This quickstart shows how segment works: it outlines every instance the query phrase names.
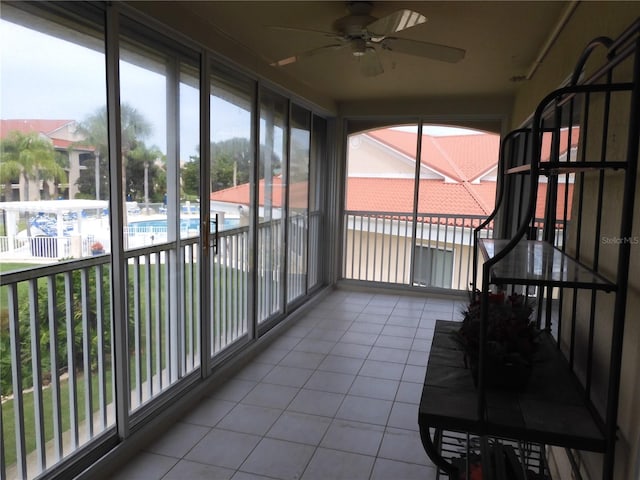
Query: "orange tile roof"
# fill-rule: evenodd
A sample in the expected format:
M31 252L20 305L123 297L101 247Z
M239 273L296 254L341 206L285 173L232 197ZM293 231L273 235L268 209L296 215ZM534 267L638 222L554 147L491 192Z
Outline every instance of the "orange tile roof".
M210 193L210 200L232 203L244 204L248 204L251 192L249 183L236 186ZM290 185L289 193L290 195L290 208L305 208L308 204L308 183L304 182L299 182ZM277 191L282 187L282 176L272 178L273 193L272 206L278 208L282 208L283 204L283 194ZM264 207L265 189L265 180L261 179L259 183L259 205Z
M538 187L538 191L535 217L543 220L545 212L545 203L548 184L544 183L540 183ZM564 217L564 204L565 192L567 189L567 184L561 183L558 185L557 198L558 196L556 212L556 218L560 219ZM572 200L574 189L574 184L568 184L567 218L571 219Z
M54 147L62 149L67 149L73 147L74 150L79 151L91 152L95 151L95 147L83 145L80 145L75 142L68 140L53 138L52 140Z
M59 120L25 119L8 119L4 120L0 120L0 138L4 138L8 132L17 130L23 133L34 132L34 131L49 136L49 134L70 123L75 122L72 120Z
M486 215L491 212L495 193L495 183L491 182L485 185L474 185L472 194L467 184L447 183L437 180L421 180L420 187L419 213L435 213L481 215ZM365 178L348 178L346 210L352 210L411 213L413 204L413 179ZM244 184L211 193L210 200L232 203L248 204L250 196L250 184ZM291 206L306 206L306 184L298 184L299 188L292 188ZM260 192L259 205L264 206L264 178L260 182ZM282 207L281 197L277 194L272 205L278 208ZM281 178L274 182L276 188L281 186Z
M568 148L577 148L580 136L580 127L573 127L571 130L571 137L569 140L569 129L565 128L560 131L558 146L561 153L565 155ZM545 133L542 137L542 141L540 155L541 161L549 161L550 157L551 157L552 137L551 133Z
M423 140L421 148L421 163L457 181L473 181L496 165L498 160L500 140L498 135L490 134L457 135L451 136L434 136L423 134ZM410 157L415 159L416 151L416 133L387 128L377 130L370 131L365 134Z
M439 137L425 136L422 159L429 158L429 166L458 181L458 183L439 180L420 180L418 213L454 215L473 215L486 216L493 211L497 184L491 180L472 184L470 180L479 178L496 165L499 139L492 135L464 135L449 137ZM346 201L345 210L354 211L412 213L414 197L414 180L408 178L352 177L347 178ZM398 130L387 129L367 133L372 137L407 155L415 155L415 134ZM248 203L250 196L249 184L245 184L212 193L211 200L234 203ZM307 184L298 184L291 187L292 206L306 206ZM544 215L544 206L547 184L540 183L535 216L541 219ZM562 216L565 184L559 184L558 218ZM264 206L264 178L259 185L259 204ZM275 177L273 183L276 188L282 185L282 177ZM568 212L571 211L571 196L574 186L570 184ZM279 197L273 201L273 207L283 207ZM566 142L566 134L562 139Z

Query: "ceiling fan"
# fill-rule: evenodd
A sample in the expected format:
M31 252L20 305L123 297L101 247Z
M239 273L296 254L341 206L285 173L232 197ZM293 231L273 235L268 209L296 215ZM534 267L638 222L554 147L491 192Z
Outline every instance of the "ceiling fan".
M426 22L427 18L418 12L407 9L401 9L381 18L377 18L370 15L373 5L371 1L353 1L347 3L349 14L333 22L332 32L274 25L272 28L301 31L321 34L334 40L334 43L308 50L274 62L271 66L282 67L321 54L349 48L352 55L360 60L362 73L366 76L375 76L385 72L378 54L379 50L402 53L445 62L454 63L464 58L465 50L454 47L393 36L395 34Z

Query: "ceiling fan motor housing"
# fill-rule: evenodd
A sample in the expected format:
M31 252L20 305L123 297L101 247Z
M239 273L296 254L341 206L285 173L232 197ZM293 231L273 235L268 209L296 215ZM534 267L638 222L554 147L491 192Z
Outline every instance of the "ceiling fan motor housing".
M348 37L360 37L366 33L366 26L377 19L375 17L368 15L349 15L339 19L334 22L333 27L334 31L339 32Z
M333 24L333 29L347 37L361 38L366 32L366 26L378 19L370 15L373 6L372 2L366 1L355 1L346 3L349 10L350 14L337 20Z

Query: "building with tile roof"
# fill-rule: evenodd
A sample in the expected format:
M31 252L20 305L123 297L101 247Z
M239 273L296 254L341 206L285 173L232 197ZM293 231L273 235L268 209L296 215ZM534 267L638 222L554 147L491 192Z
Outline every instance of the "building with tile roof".
M495 193L499 137L493 134L477 134L446 137L423 135L421 158L419 212L479 215L488 215L493 209ZM412 212L414 190L416 135L410 132L387 128L352 136L349 147L346 210ZM245 184L211 193L210 199L216 203L244 204L249 198L249 185ZM265 202L262 196L259 200L260 207Z
M89 146L84 146L77 144L83 139L76 132L77 121L65 119L5 119L0 121L0 139L5 138L11 131L18 131L22 133L37 132L40 137L50 141L55 150L68 158L68 178L67 183L57 184L53 190L45 191L46 187L43 182L33 180L29 190L32 194L33 200L61 197L69 199L73 199L78 192L77 181L85 162L94 160L93 148ZM24 196L24 180L21 176L13 186L15 192L12 199L4 200L22 200Z
M418 212L466 215L487 215L493 210L495 191L498 153L500 140L498 134L478 134L469 135L439 136L424 134L420 147L420 181L418 187ZM346 210L365 210L403 212L413 212L414 182L418 144L416 133L392 128L385 128L352 136L349 144Z
M362 280L376 280L410 282L408 278L394 279L385 258L394 257L396 261L407 263L400 271L414 273L411 282L436 287L466 289L459 280L468 277L472 257L471 250L473 228L493 211L495 203L500 139L498 135L479 132L474 134L443 136L424 134L419 146L415 132L399 128L384 128L351 135L348 142L345 208L345 242L344 277ZM250 184L243 184L211 193L211 210L236 217L239 211L249 212ZM290 206L306 205L306 199L298 198L300 193L306 195L306 184L299 187L290 185ZM539 193L536 217L542 219L544 215L544 200L547 184L542 182L538 185ZM411 226L417 185L417 234L413 245ZM260 218L264 207L264 178L259 183L258 205ZM279 218L278 209L282 208L282 198L273 198L275 219ZM564 185L560 184L558 210L564 209ZM282 187L282 177L274 177L273 189ZM545 136L541 151L548 152L551 147ZM577 144L578 132L572 132L571 144ZM571 182L567 209L571 210ZM562 137L565 143L570 132L563 132ZM417 167L419 171L419 182L415 182ZM419 154L420 164L415 165ZM413 261L414 269L408 264Z

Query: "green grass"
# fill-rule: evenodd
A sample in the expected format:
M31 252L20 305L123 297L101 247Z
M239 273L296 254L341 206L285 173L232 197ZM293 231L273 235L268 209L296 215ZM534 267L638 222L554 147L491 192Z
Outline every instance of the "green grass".
M16 427L15 423L14 400L12 399L2 404L2 420L4 433L5 463L8 467L16 463L16 445L15 441ZM34 405L35 399L33 391L23 393L24 422L25 426L25 447L27 452L32 452L36 449L35 426L35 414ZM45 433L45 442L53 439L53 404L52 400L53 392L52 387L42 389L43 403L43 413ZM60 405L62 432L70 430L70 417L71 419L69 392L69 383L66 379L60 382ZM80 373L77 378L77 403L78 407L77 418L80 424L86 417L84 376ZM98 384L99 379L96 374L92 374L93 412L99 411ZM112 373L110 367L106 372L106 392L107 404L112 403Z
M30 268L36 265L40 265L41 264L23 263L0 262L0 274L6 273L18 270L22 270Z
M139 279L141 323L141 341L140 362L142 366L140 382L145 382L147 378L146 361L149 353L152 357L152 375L156 374L155 349L150 352L146 352L146 321L144 314L148 301L153 305L156 301L155 283L156 275L160 274L162 287L166 281L164 268L159 271L156 265L150 265L148 279L143 266ZM13 398L2 405L2 419L6 465L16 464L16 429L14 408L15 404ZM23 395L25 451L29 453L36 449L34 397L33 391L25 391ZM70 430L70 420L73 416L70 410L69 383L66 379L60 382L60 397L61 427L63 432ZM43 401L43 412L45 435L45 442L53 438L53 418L52 388L42 389ZM75 415L80 424L86 417L85 404L84 376L79 372L77 382L77 411ZM28 287L27 282L20 282L17 289L19 305L27 305ZM98 374L92 373L93 408L94 413L99 410L98 395ZM2 263L0 269L5 272L29 268L31 264L17 263ZM0 291L0 317L5 317L7 297L7 287L3 287ZM106 373L107 389L107 403L112 402L112 373L109 369ZM152 346L155 346L156 336L154 309L152 305L152 315L149 327ZM130 363L132 388L136 388L135 359L132 352ZM129 281L132 286L135 266L129 265ZM152 285L150 300L145 296L147 281ZM166 333L163 328L161 332L162 347ZM161 304L161 318L164 318L164 304ZM130 325L129 334L132 340L134 332ZM23 357L23 362L30 362L30 356ZM129 315L133 314L133 304L131 304ZM161 368L165 368L165 361L163 357ZM46 288L43 283L38 288ZM93 346L92 355L96 354Z
M158 374L156 366L156 321L154 305L158 300L155 288L157 275L160 275L161 292L167 283L166 270L152 263L149 267L149 275L147 276L145 266L141 266L139 281L139 306L141 314L140 327L140 383L146 382L148 374L146 368L148 355L151 355L152 375ZM9 400L2 405L3 432L6 464L11 465L16 462L14 400ZM33 392L25 392L23 396L24 402L24 412L26 452L35 451L35 417ZM52 388L44 388L43 393L43 404L45 424L45 441L51 440L53 436ZM62 425L63 432L69 431L71 414L69 410L69 389L68 380L63 380L60 386ZM133 325L129 322L130 352L129 366L130 370L131 388L138 388L135 373L136 363ZM77 415L79 423L85 419L84 386L82 372L78 376L78 410ZM164 349L167 332L164 327L165 305L163 301L160 306L162 327L160 333L160 343ZM94 394L93 412L100 408L97 397L98 386L96 374L92 374L92 387ZM23 281L18 287L19 305L26 301L27 284ZM109 369L107 373L107 403L112 402L112 373ZM0 264L0 269L7 271L29 267L29 264ZM220 288L224 291L229 272L222 266ZM148 330L145 315L147 302L151 303L152 313ZM129 285L134 285L134 265L129 265L128 274ZM146 349L146 331L151 333L151 352ZM146 284L151 283L151 298L146 297ZM160 368L166 368L166 359L163 354ZM0 310L6 299L6 292L0 292L4 296L0 302ZM133 304L131 304L128 313L131 319L133 312ZM192 292L188 291L184 293L189 299ZM22 362L31 360L25 358Z

